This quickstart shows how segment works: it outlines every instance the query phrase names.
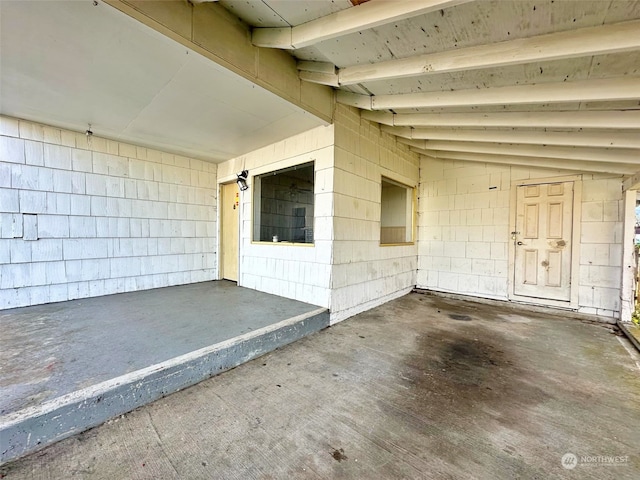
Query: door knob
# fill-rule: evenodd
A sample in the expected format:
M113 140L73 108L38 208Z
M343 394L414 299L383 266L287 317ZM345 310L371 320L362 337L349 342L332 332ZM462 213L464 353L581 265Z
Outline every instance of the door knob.
M525 244L521 241L518 241L517 244L519 246L523 245Z

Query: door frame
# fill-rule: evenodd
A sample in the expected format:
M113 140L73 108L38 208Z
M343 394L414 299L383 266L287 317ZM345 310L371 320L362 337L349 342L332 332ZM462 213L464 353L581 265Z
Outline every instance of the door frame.
M236 176L234 175L219 178L217 184L217 197L216 208L217 212L216 217L216 232L217 236L216 243L217 247L216 258L216 274L215 276L217 280L223 280L222 261L222 248L223 244L222 233L222 186L227 184L236 183ZM240 192L239 202L238 221L238 257L237 261L238 267L238 275L237 286L241 286L241 264L240 259L242 255L242 239L241 235L242 229L242 192Z
M510 199L509 229L507 233L508 243L508 300L523 303L577 310L579 306L579 285L581 222L582 175L568 175L570 176L547 177L516 180L512 180L511 184ZM516 252L515 241L511 239L511 233L515 227L517 214L517 187L531 185L554 183L562 182L573 182L572 238L570 288L570 301L566 301L528 297L515 294L515 256Z

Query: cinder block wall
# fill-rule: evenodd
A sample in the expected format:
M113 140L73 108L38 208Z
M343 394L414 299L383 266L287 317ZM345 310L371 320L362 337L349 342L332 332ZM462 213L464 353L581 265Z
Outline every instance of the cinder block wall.
M0 117L0 309L210 280L214 278L216 262L216 164L132 145L7 117Z
M502 300L508 300L508 243L510 239L509 217L510 213L510 193L512 181L568 175L566 171L538 169L466 162L442 161L423 157L421 161L419 259L417 287ZM579 247L579 312L616 317L620 310L620 298L623 212L622 207L621 178L595 174L582 174L581 239Z
M333 209L333 182L334 126L322 126L281 141L219 165L218 178L221 183L234 181L238 172L247 169L250 176L249 189L241 194L241 211L240 272L239 285L245 287L329 308L333 225L331 216ZM252 187L252 177L284 168L305 163L315 161L314 245L291 245L285 243L253 242L252 237L252 197L255 191Z
M381 178L385 176L409 186L417 186L419 178L419 157L405 145L397 142L396 137L381 132L378 124L361 119L358 109L337 104L335 115L334 232L331 293L331 322L337 322L409 292L416 285L417 255L417 241L412 245L380 246Z

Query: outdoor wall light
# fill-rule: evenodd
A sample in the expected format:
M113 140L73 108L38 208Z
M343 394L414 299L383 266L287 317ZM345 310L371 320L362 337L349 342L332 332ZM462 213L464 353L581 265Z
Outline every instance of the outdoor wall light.
M237 183L239 187L240 190L243 191L247 190L249 187L246 181L248 177L248 171L244 169L241 173L237 174Z

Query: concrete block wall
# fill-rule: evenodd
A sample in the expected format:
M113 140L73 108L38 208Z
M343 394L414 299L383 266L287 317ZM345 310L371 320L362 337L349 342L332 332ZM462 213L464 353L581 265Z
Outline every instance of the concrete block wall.
M423 157L421 161L421 179L419 191L419 253L417 287L502 300L508 300L510 194L512 181L568 175L565 170L551 170L472 162L446 161ZM621 178L582 174L581 242L578 247L580 259L579 312L617 317L620 308L622 212Z
M381 132L378 124L361 119L357 109L338 104L335 113L335 155L333 228L334 232L331 293L331 322L334 323L409 292L416 285L417 255L417 242L412 245L380 246L381 178L385 176L409 186L417 186L419 178L419 157L392 136Z
M241 211L239 285L328 308L330 301L330 287L333 229L332 217L333 207L333 188L334 126L322 126L220 164L218 172L218 182L223 183L235 180L236 174L245 169L249 171L249 189L240 193ZM252 241L253 176L305 163L315 161L314 243L309 245L289 245L285 243L257 242Z
M216 255L216 165L211 163L75 132L8 117L0 117L0 309L31 305L215 279Z
M621 309L621 283L622 279L624 204L621 177L608 177L601 175L583 175L580 258L579 303L581 312L606 316L618 317Z

